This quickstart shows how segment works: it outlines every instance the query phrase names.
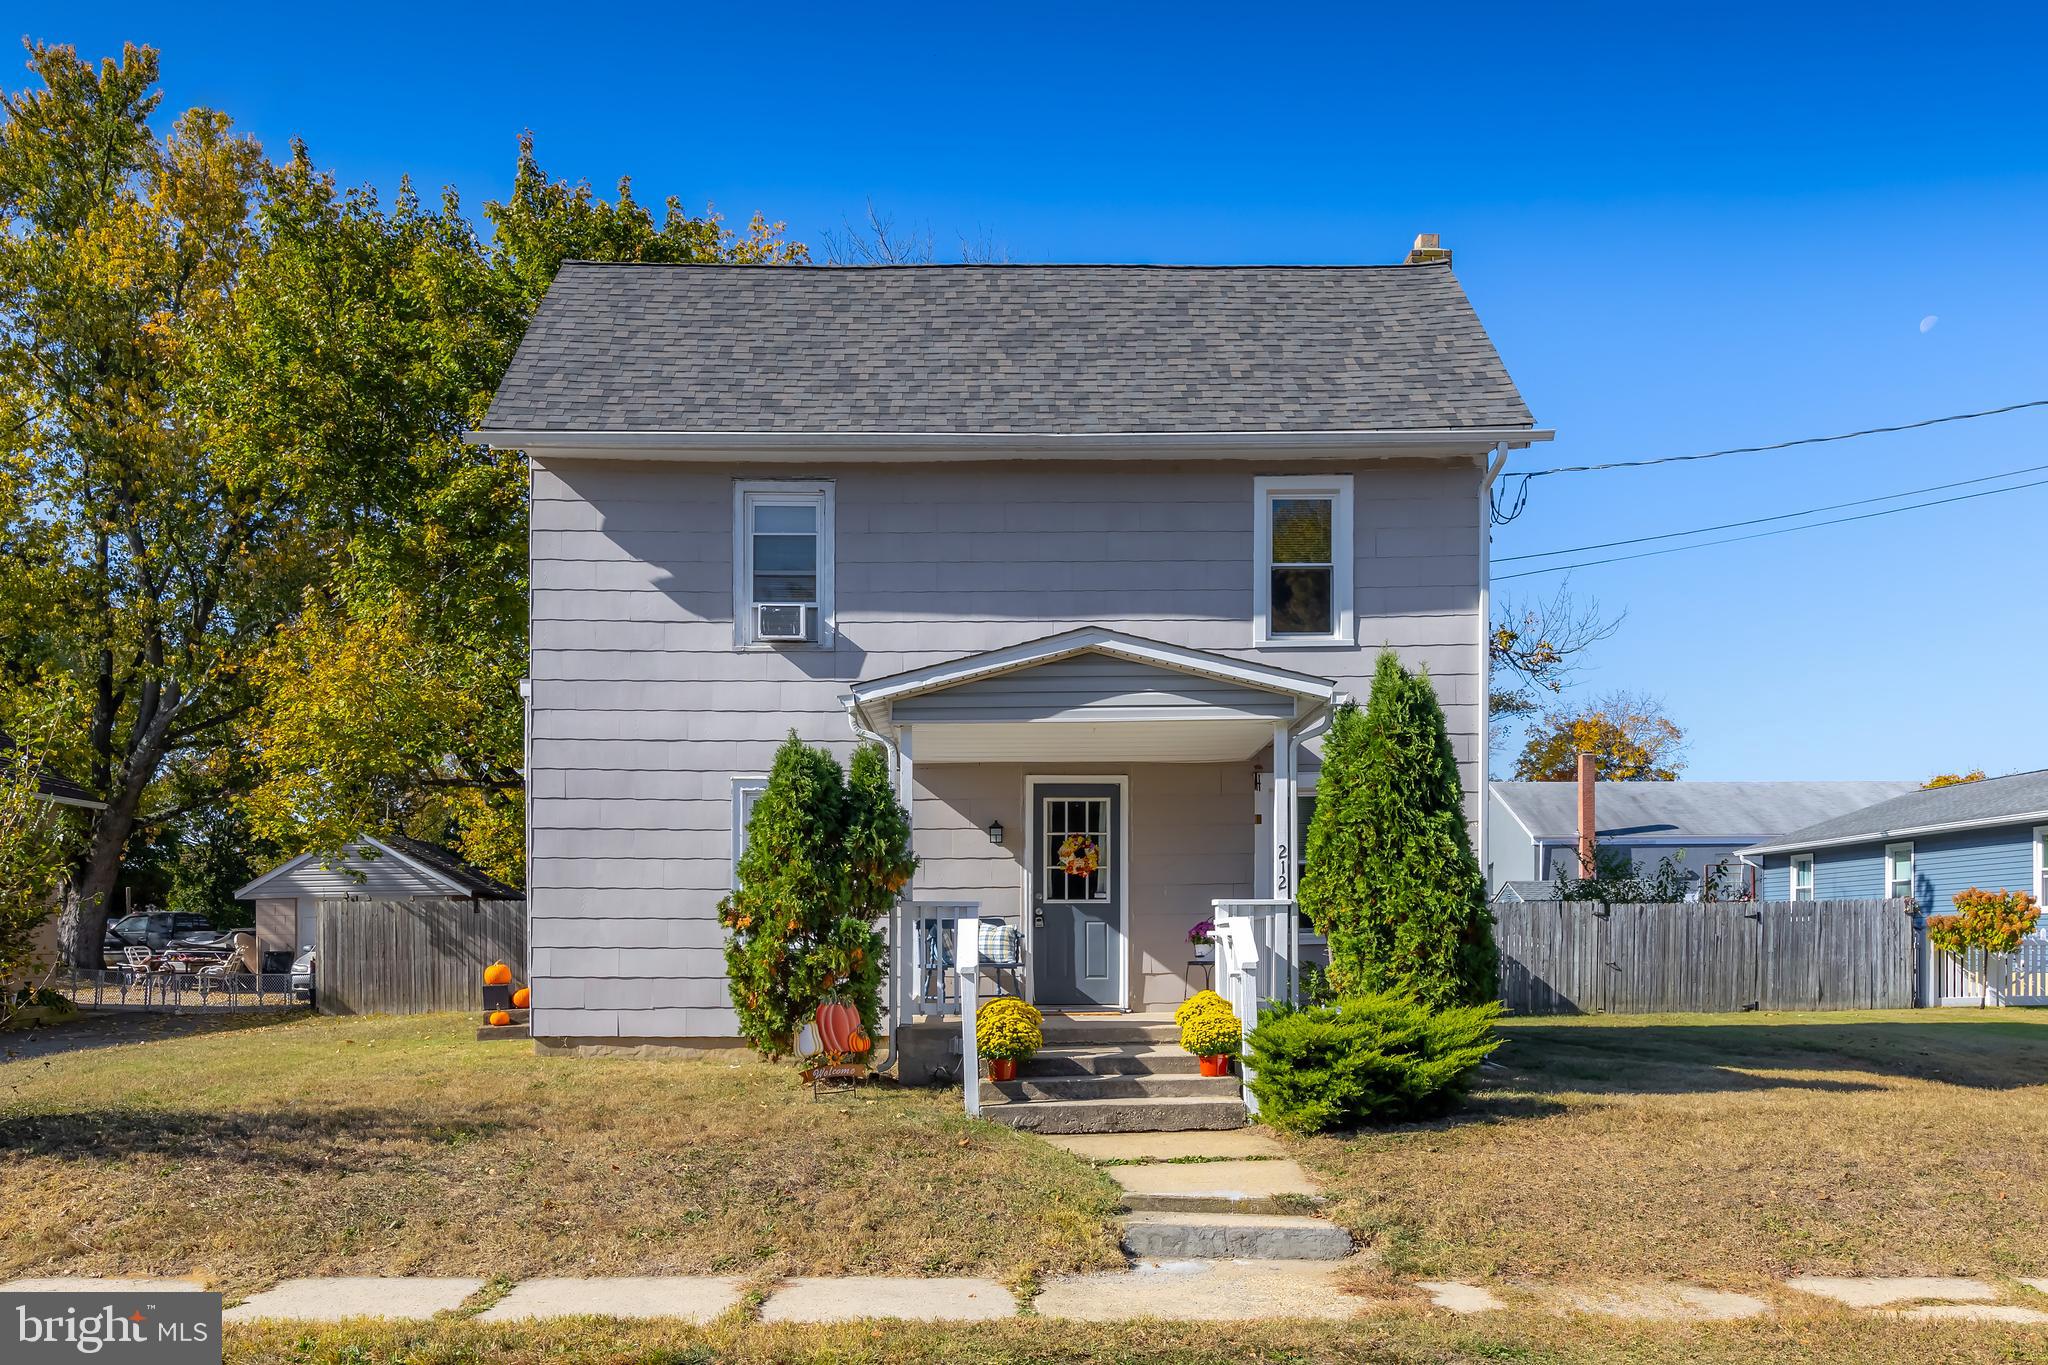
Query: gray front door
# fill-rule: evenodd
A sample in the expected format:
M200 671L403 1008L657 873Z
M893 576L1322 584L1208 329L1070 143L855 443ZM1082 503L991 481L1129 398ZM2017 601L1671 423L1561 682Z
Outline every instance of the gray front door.
M1119 1007L1123 983L1123 941L1118 887L1121 875L1120 790L1115 784L1047 784L1034 786L1031 842L1034 994L1038 1005Z

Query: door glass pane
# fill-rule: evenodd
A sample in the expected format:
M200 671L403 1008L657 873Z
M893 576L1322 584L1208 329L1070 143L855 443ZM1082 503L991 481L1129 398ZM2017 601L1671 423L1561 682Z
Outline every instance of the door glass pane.
M1047 901L1109 900L1112 874L1107 832L1109 801L1101 799L1048 799L1043 803L1042 876Z
M1284 568L1273 570L1270 600L1271 620L1269 633L1273 635L1328 635L1333 631L1332 572L1329 568Z
M1272 531L1271 562L1275 565L1302 564L1328 564L1332 562L1332 501L1326 498L1290 498L1275 498L1272 504Z

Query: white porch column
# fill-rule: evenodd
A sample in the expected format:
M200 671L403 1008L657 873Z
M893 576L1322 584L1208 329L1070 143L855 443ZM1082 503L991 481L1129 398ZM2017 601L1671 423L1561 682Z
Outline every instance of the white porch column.
M1295 741L1289 723L1281 722L1274 725L1273 752L1273 770L1270 841L1271 857L1271 898L1291 901L1296 893L1292 885L1293 848L1296 795Z
M913 941L919 931L915 916L907 908L914 898L912 886L907 885L899 892L898 913L893 919L899 926L891 951L889 988L896 1028L908 1022L911 1002L919 986L913 975L919 965L916 960L920 947ZM905 813L911 849L915 850L915 818L913 752L913 726L895 728L897 757L896 796Z

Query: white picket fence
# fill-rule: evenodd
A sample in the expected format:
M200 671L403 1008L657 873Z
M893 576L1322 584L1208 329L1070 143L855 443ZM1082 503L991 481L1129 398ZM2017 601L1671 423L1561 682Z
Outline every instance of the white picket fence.
M2019 951L2002 960L1994 959L1990 965L1990 1005L2031 1006L2048 1005L2048 934L2037 932L2024 941ZM1985 976L1981 961L1974 956L1965 961L1947 953L1932 953L1933 1003L1945 1006L1971 1006L1986 1002Z

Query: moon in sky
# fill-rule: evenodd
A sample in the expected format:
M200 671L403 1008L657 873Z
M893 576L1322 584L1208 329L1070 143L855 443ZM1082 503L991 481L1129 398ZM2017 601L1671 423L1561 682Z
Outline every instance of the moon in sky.
M1939 320L1937 315L1929 315L1922 317L1918 325L1918 330L1923 334L1930 332L1937 324Z

